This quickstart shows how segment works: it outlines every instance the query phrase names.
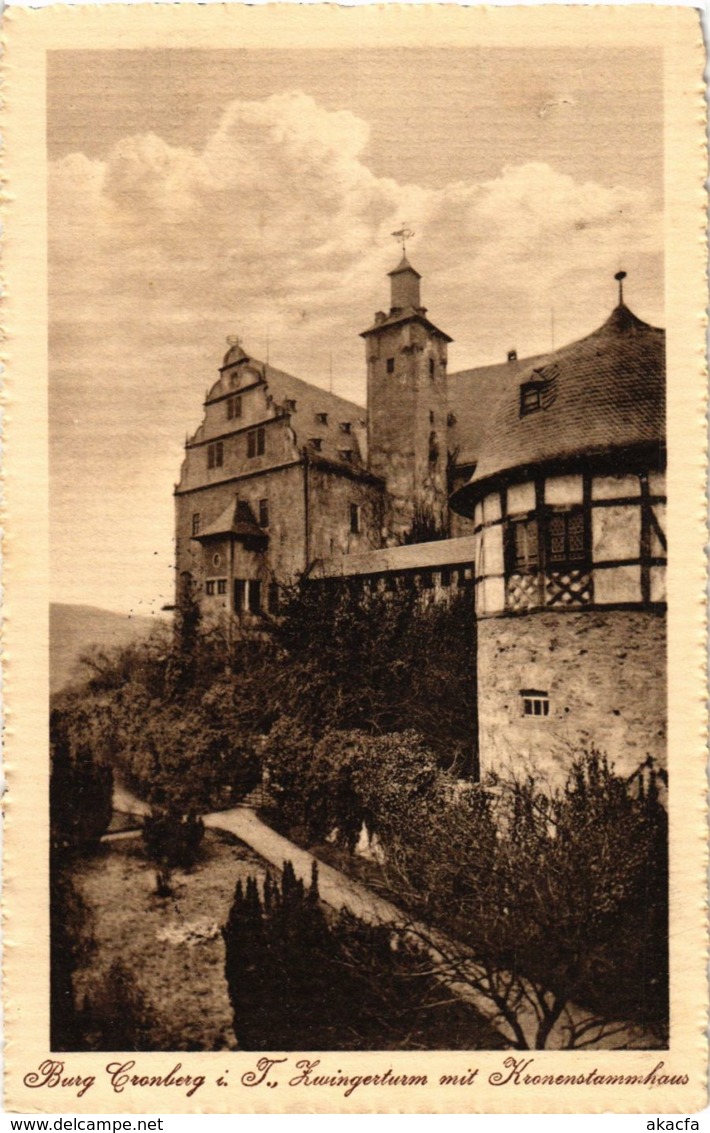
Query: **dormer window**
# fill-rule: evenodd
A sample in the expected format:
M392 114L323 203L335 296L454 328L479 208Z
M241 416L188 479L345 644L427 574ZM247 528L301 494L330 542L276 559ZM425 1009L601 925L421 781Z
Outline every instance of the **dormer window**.
M347 421L345 422L341 422L340 427L341 431L345 434L351 434L352 430L351 422Z
M328 414L325 412L316 412L315 416L317 423L323 425L328 425Z
M227 398L226 407L226 411L227 419L230 420L240 418L242 414L242 400L240 395L235 395Z
M542 392L542 383L537 381L523 383L520 387L520 416L527 415L539 411L542 406L541 396Z

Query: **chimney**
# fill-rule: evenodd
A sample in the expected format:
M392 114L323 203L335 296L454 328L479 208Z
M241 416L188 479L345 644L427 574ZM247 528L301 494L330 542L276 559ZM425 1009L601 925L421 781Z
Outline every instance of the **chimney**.
M517 351L514 349L508 351L507 358L508 363L512 363L517 361Z

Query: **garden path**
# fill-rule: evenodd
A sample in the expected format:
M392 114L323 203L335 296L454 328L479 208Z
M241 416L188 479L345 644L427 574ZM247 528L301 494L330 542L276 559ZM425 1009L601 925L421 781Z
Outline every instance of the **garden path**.
M248 806L243 806L202 816L205 826L228 831L281 871L286 860L291 862L296 876L309 884L314 861L317 861L319 892L322 900L336 910L345 908L361 920L400 926L425 945L433 960L449 973L443 980L451 991L468 1001L506 1037L515 1043L515 1038L490 997L477 991L470 983L456 978L456 972L463 973L463 967L468 967L471 975L483 975L472 961L460 963L461 950L442 933L414 920L395 905L373 893L365 886L319 860L266 825ZM610 1024L600 1036L593 1027L588 1036L595 1048L617 1049L626 1046L641 1048L657 1045L639 1028L622 1023ZM587 1019L587 1012L573 1004L569 1004L548 1038L547 1049L560 1049L567 1045L569 1026L580 1026ZM538 1016L531 1006L520 1003L518 1019L530 1047L538 1025Z

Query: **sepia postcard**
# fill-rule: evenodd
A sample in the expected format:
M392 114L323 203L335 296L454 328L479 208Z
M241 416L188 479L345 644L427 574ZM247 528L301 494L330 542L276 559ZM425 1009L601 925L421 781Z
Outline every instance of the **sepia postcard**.
M5 1107L24 1113L695 1113L706 1105L705 525L705 131L700 13L676 7L252 6L175 4L11 9L5 14L4 382L5 440L4 659L6 710L4 904Z

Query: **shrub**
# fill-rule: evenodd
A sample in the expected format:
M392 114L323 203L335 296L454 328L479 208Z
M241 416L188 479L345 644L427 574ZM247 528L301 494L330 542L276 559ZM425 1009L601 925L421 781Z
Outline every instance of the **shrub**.
M154 1010L142 989L137 985L133 973L119 960L113 962L108 971L94 978L85 992L83 1006L80 1016L81 1036L79 1049L97 1051L146 1051L157 1049L153 1033L156 1023Z
M346 913L328 918L319 903L316 872L308 889L295 877L291 864L286 862L280 884L267 879L261 896L255 879L250 877L244 890L239 882L224 934L226 949L225 971L234 1015L234 1028L242 1050L366 1050L414 1048L488 1049L503 1045L499 1035L491 1031L471 1007L453 999L430 974L431 959L385 925L365 925Z
M94 848L109 825L112 812L113 778L111 768L95 759L88 737L88 725L80 712L72 716L68 711L54 710L50 718L50 816L52 844L59 850L83 850Z
M167 806L146 817L143 827L143 839L147 852L156 865L166 872L174 868L188 869L195 863L204 834L204 823L194 812L179 812Z

